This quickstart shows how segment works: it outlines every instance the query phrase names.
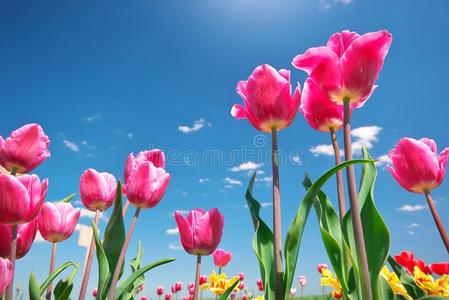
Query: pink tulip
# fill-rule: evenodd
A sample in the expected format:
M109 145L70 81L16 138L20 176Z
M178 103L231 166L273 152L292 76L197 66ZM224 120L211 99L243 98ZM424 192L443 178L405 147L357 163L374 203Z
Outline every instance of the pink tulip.
M242 300L247 300L247 295L243 295L242 298Z
M207 276L203 275L201 277L200 275L199 284L201 285L208 282L208 280Z
M294 297L295 296L297 291L296 288L291 288L289 293L289 297Z
M396 148L391 150L388 156L392 162L394 168L387 166L393 176L403 188L411 192L418 193L422 193L433 190L441 184L443 180L449 154L449 148L445 148L438 156L436 144L434 140L425 138L418 140L405 137L400 140L396 146Z
M240 280L238 287L240 290L243 290L245 286L245 283L241 281Z
M224 222L224 218L216 208L213 208L208 212L198 207L197 209L191 210L186 219L181 212L177 211L175 212L175 216L180 235L182 245L189 254L198 255L209 255L214 252L220 243L223 231Z
M189 283L188 287L189 289L194 287L194 283Z
M75 208L69 203L59 202L55 204L51 202L45 202L42 207L41 211L37 218L38 227L41 234L44 239L50 242L61 242L67 239L73 234L81 212L80 208Z
M152 162L155 167L160 168L165 168L165 156L162 150L156 149L153 150L140 152L135 158L133 154L134 153L130 153L126 161L125 166L124 179L126 184L133 170L134 170L141 164L147 162Z
M291 96L290 71L282 69L278 71L269 65L262 65L257 67L247 81L240 81L237 86L237 92L244 100L245 106L235 104L232 108L231 112L232 116L238 119L247 118L250 123L257 129L264 132L271 132L274 126L278 131L287 127L292 123L296 115L299 105L301 97L299 84L294 93L293 97Z
M136 293L140 293L144 288L144 285L143 285L139 286L139 287L136 292Z
M80 181L80 194L82 202L86 208L92 211L100 210L101 211L107 210L114 202L116 191L117 185L115 177L111 174L104 172L100 173L93 169L87 169L82 175Z
M306 285L307 281L305 276L299 276L298 278L300 286L303 287Z
M322 92L319 86L310 78L308 78L304 85L302 96L302 100L300 108L301 113L302 113L311 127L319 131L325 132L329 132L331 127L336 131L341 129L343 126L343 106L336 104L328 99ZM350 110L352 113L352 108Z
M49 145L50 141L39 124L27 124L12 132L10 136L4 140L0 135L0 164L6 169L11 172L15 168L18 173L28 173L34 169L50 156L50 153L47 149Z
M11 262L7 259L0 258L0 275L1 273L0 280L0 296L1 298L7 286L11 283L13 276L13 266Z
M175 288L177 292L181 290L182 290L182 283L180 282L176 282L175 284Z
M240 279L238 280L243 281L245 277L244 274L245 273L239 273L239 275L238 275Z
M328 269L328 268L327 264L319 264L317 267L318 272L321 273L322 273L322 269Z
M171 294L170 293L166 293L165 296L165 300L170 300L171 298Z
M147 296L143 295L141 296L141 300L146 300L149 298Z
M129 176L126 186L126 190L128 201L136 207L144 209L151 208L157 205L163 197L170 179L170 174L166 172L164 168L155 166L151 161L145 161L140 163L136 163L136 167Z
M194 286L190 287L189 288L189 294L192 295L194 294Z
M48 179L44 179L41 184L39 177L36 175L30 175L26 174L17 178L11 175L0 174L0 223L12 225L27 223L34 219L38 215L47 192L48 183Z
M96 297L98 293L97 287L96 289L95 287L92 293L93 297Z
M233 292L230 294L231 298L232 299L236 299L236 294L237 293Z
M17 239L16 258L19 259L23 257L27 254L31 247L34 241L36 235L37 229L37 222L35 219L28 223L18 225L17 234ZM11 249L12 227L11 225L0 224L0 257L6 258L10 258Z
M171 292L175 294L176 293L177 293L176 287L174 286L171 287Z
M163 294L164 290L165 289L161 286L157 287L157 293L159 296Z
M214 262L215 266L220 267L224 267L230 262L232 258L232 254L231 252L227 252L221 249L216 249L212 255L214 260Z
M336 33L331 36L326 46L308 49L304 54L296 56L292 63L296 68L301 69L307 72L312 80L320 87L326 97L342 106L344 98L349 98L353 107L361 107L369 97L376 87L374 84L377 79L392 40L391 34L384 30L376 32L371 32L360 36L355 32L350 32L346 30L340 33Z

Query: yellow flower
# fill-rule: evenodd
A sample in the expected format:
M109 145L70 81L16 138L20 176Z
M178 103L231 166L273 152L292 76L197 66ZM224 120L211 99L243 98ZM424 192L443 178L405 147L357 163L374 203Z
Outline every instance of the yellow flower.
M264 300L264 297L259 295L258 294L257 298L253 298L250 300Z
M229 280L227 280L227 277L225 273L223 273L217 276L215 272L215 270L213 270L209 277L209 284L205 283L200 286L200 290L204 290L208 289L213 293L219 295L220 295L225 291L237 281L238 281L240 277L236 276ZM241 290L236 286L233 290L238 292Z
M323 276L321 279L321 286L330 286L336 290L332 292L332 296L337 299L342 297L343 295L341 286L337 278L335 278L330 270L323 268L322 267L321 272Z
M444 275L439 279L435 281L434 280L431 275L427 275L420 270L416 265L414 271L415 281L420 288L424 290L427 294L432 295L436 295L440 296L449 297L449 275Z
M395 272L390 272L386 266L382 266L384 267L381 270L381 276L387 280L393 291L395 293L403 295L409 299L411 300L413 298L408 295L406 290L400 281L398 277Z

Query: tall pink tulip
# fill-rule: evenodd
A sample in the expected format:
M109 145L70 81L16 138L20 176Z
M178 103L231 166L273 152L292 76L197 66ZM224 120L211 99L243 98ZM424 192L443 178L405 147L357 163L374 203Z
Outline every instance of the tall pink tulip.
M81 175L80 182L80 194L83 205L88 209L95 212L95 224L98 226L100 212L109 208L114 202L117 186L116 180L114 176L106 172L100 173L93 169L88 169ZM86 264L79 297L80 299L84 299L87 291L87 287L90 274L94 248L94 237L92 236L89 252Z
M217 249L212 254L214 261L215 266L219 267L221 270L221 267L225 267L230 262L232 258L232 254L229 250L229 252L227 252L221 249Z
M41 211L37 218L39 230L43 238L53 244L49 275L53 273L54 269L56 250L56 244L66 239L72 235L79 218L81 210L79 208L75 209L73 207L70 203L60 202L55 204L50 202L45 202L42 207ZM48 285L46 299L51 300L52 282Z
M45 202L42 207L41 211L37 218L38 228L43 238L48 241L54 243L62 242L71 236L74 231L81 212L80 208L75 208L69 203L59 202L55 204L51 202Z
M33 244L37 231L37 223L36 218L28 223L22 224L17 225L17 239L16 258L19 259L25 256L28 252ZM11 243L10 243L12 236L12 226L8 225L0 224L0 257L9 258L11 253Z
M405 137L400 140L396 146L396 148L391 150L388 156L392 162L394 168L387 166L393 176L403 188L411 192L425 194L430 209L442 239L449 254L449 238L443 226L431 196L430 191L438 187L443 181L449 155L449 148L444 149L439 155L437 151L437 146L434 140L426 138L418 140Z
M223 232L224 218L216 208L213 208L208 212L198 207L197 209L191 210L186 219L179 210L175 212L175 218L179 231L182 244L186 252L193 255L197 255L197 261L195 282L194 295L193 300L197 300L200 277L201 256L212 254L216 249L220 243Z
M300 86L296 88L293 96L291 96L290 71L282 69L278 71L267 64L257 67L247 81L240 81L237 86L237 92L244 100L245 106L237 104L233 106L231 113L235 118L240 119L247 118L250 123L257 129L264 132L272 133L273 191L273 242L275 277L275 295L277 300L281 299L283 286L282 248L279 179L278 152L278 144L277 135L278 131L288 127L293 121L296 115L301 99Z
M232 116L238 119L247 118L250 123L257 129L264 132L272 132L272 128L275 127L277 131L281 130L289 126L293 121L296 115L299 105L301 97L299 84L292 98L291 94L290 71L282 69L278 71L269 65L265 64L257 67L247 81L240 81L237 86L237 92L244 99L245 106L235 104L232 108L231 112Z
M157 289L157 293L159 296L163 294L164 290L163 286L158 286Z
M81 200L84 206L88 209L92 211L103 211L108 209L114 202L116 191L117 185L115 177L111 174L104 172L100 173L93 169L89 169L82 173L80 180L80 192Z
M17 178L11 175L0 174L0 223L4 224L15 225L29 222L36 217L40 210L46 194L48 185L48 179L44 179L41 184L39 177L36 175L30 175L26 174Z
M10 172L28 173L34 169L50 156L50 153L47 148L48 148L50 141L39 124L27 124L12 132L10 136L4 140L0 135L0 164Z
M307 281L305 276L299 276L298 279L300 286L302 287L306 285Z
M304 54L296 56L293 60L292 64L297 68L306 71L310 77L321 89L327 97L338 104L343 105L343 98L349 98L353 107L361 107L371 94L376 87L374 84L377 79L392 40L391 34L384 30L367 33L361 36L355 32L346 30L340 33L336 33L331 36L326 46L308 49Z
M182 283L180 282L175 282L175 286L176 292L178 292L182 290Z
M12 282L13 274L13 266L11 262L7 259L0 258L0 275L1 273L0 280L0 296L1 298L7 286Z

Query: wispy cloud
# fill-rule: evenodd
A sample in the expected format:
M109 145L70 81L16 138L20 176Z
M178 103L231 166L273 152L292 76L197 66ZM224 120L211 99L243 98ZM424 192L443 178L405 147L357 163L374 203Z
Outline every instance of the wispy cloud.
M208 178L201 178L197 181L200 183L204 183L212 181Z
M166 230L166 234L171 235L173 235L179 233L179 231L178 227L174 227L176 228L171 228Z
M407 226L410 228L415 228L420 227L420 224L416 223L413 223Z
M387 164L391 163L391 160L387 157L389 156L385 154L385 155L380 156L376 159L379 161L375 162L375 165L379 167L384 166Z
M184 248L176 242L171 242L173 243L169 243L168 248L172 250L181 250Z
M197 131L205 127L206 126L211 127L212 125L211 123L207 122L206 122L204 118L200 118L199 120L194 121L194 122L193 126L190 127L186 125L182 125L178 127L178 131L180 131L186 134L192 132Z
M42 236L39 231L37 231L34 241L34 242L38 243L47 242Z
M81 209L80 218L88 218L92 219L96 217L95 216L96 213L87 209L83 207L79 208ZM99 218L100 220L104 220L105 222L109 221L109 217L103 212L101 212Z
M362 152L362 147L365 147L367 149L371 149L373 146L373 142L378 141L378 135L382 128L378 126L363 126L351 130L351 134L354 138L352 145L352 150L355 155L360 155ZM333 156L334 154L333 146L329 144L320 144L322 145L313 146L310 151L315 157L321 155ZM339 151L343 154L342 150Z
M422 205L410 205L406 204L408 205L403 205L403 206L397 209L397 210L402 211L412 212L413 211L417 211L421 210L426 209L426 206Z
M256 169L262 166L264 164L259 164L249 161L248 162L242 163L239 165L228 169L232 172L247 171L251 171Z
M133 132L132 134L131 132L127 134L128 138L131 139L133 138Z
M229 177L227 177L223 180L229 184L227 185L242 185L242 182L238 180L233 179Z
M272 180L272 177L268 176L260 178L256 178L256 181L259 182L270 182L271 184Z
M343 3L341 4L347 5L355 1L353 0L319 0L320 5L319 8L320 10L327 11L332 7L334 3Z
M85 118L85 121L89 122L93 122L93 121L101 119L101 114L96 114L98 115L90 116Z
M189 212L189 210L176 210L178 211L183 215L187 215ZM175 214L175 212L173 212L172 211L171 216L174 216Z
M66 147L75 152L78 152L80 150L77 144L73 142L66 139L65 139L62 141Z

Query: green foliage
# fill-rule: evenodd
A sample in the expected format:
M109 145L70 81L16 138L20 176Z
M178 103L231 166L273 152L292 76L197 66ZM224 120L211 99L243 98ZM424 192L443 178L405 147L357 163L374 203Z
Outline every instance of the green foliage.
M71 273L66 279L62 279L58 282L53 291L54 297L55 299L60 300L68 300L70 299L70 295L73 289L73 284L72 282L79 268L79 264L77 264L74 269Z
M68 263L65 263L59 267L51 274L49 276L44 282L43 284L39 286L39 285L35 278L34 273L34 272L31 273L29 283L29 295L31 300L37 300L41 299L42 294L44 293L50 283L63 271L70 266L74 266L76 269L78 266L71 262L66 262Z
M218 297L218 300L226 300L228 297L232 292L234 288L238 285L240 281L238 279L236 282L223 292L223 294Z
M66 203L70 202L75 195L75 193L72 194L67 197L56 202L56 203L59 202L64 202Z
M139 287L144 284L145 280L145 278L143 274L135 280L130 286L127 291L125 291L119 299L122 300L134 299L135 296ZM139 241L137 254L135 258L129 262L130 265L133 273L140 269L140 264L142 257L143 253L140 241Z

